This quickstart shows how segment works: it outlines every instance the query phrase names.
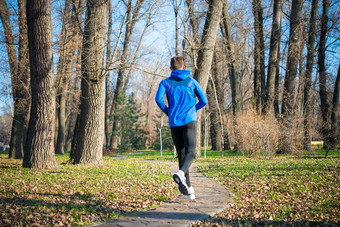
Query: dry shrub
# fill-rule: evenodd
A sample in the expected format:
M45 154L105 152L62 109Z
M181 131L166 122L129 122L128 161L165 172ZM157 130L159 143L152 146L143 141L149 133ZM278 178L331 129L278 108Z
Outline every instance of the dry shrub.
M270 115L266 116L261 116L257 114L255 110L251 109L246 111L245 111L237 117L234 128L234 141L237 145L238 150L244 154L248 154L249 157L254 156L262 156L271 157L276 152L278 144L280 126L279 128L277 121L274 116Z
M293 118L290 123L286 118L285 120L280 126L279 142L278 147L278 153L285 154L292 154L296 155L300 157L302 155L303 147L303 143L304 133L302 125L302 118L296 117Z

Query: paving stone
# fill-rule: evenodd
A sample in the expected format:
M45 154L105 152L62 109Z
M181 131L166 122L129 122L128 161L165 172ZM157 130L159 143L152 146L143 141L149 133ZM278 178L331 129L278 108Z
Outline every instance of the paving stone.
M193 164L190 170L190 177L191 183L195 190L196 199L193 201L188 200L185 195L177 194L173 200L152 209L127 215L119 218L95 225L93 226L107 227L118 226L122 227L165 226L187 226L199 220L203 220L220 212L227 208L232 202L229 190L220 184L196 171ZM170 176L178 170L178 164L173 162L169 172Z

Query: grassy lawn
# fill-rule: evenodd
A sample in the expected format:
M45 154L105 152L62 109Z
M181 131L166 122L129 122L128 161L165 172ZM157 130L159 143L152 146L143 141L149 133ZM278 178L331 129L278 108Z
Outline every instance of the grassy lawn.
M227 209L217 215L202 222L199 222L192 226L258 225L265 225L269 224L290 226L296 224L304 226L313 225L325 225L329 223L340 223L340 151L336 151L330 152L327 159L324 158L324 151L320 150L312 153L306 153L300 158L285 155L277 156L271 159L252 158L240 157L232 157L200 159L198 169L204 174L215 179L228 188L232 192L234 203Z
M69 155L57 156L57 161L60 169L52 170L35 170L21 168L22 160L8 160L8 154L0 154L0 226L56 226L60 225L77 226L93 224L123 215L127 213L149 208L170 200L175 196L176 190L175 184L167 173L169 165L146 162L131 159L126 160L104 157L104 166L88 166L65 164Z
M172 199L177 191L177 187L168 174L168 164L164 163L160 164L141 160L161 160L176 161L173 151L163 151L162 158L159 151L147 151L143 152L116 154L116 156L124 155L127 159L118 159L106 156L103 166L87 166L67 164L68 155L56 156L60 169L52 170L37 170L25 169L21 167L22 160L9 160L6 154L0 154L0 226L12 225L25 226L56 226L60 225L77 226L93 224L158 205ZM294 156L278 155L271 159L265 158L249 158L230 151L225 153L223 158L219 152L207 150L207 158L201 158L195 161L198 165L198 169L204 174L218 181L231 191L234 202L230 207L217 215L204 221L197 222L192 226L211 226L268 224L287 225L297 224L306 225L324 225L328 223L339 224L340 204L340 151L333 151L328 153L328 159L324 158L325 151L305 152L300 159Z

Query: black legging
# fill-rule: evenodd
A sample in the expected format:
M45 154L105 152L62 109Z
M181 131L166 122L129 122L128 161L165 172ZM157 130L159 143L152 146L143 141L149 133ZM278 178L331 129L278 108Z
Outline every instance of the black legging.
M189 168L191 165L193 161L195 153L196 137L196 120L185 125L176 127L171 127L171 132L174 143L177 151L179 163L179 169L183 171L185 173L186 181L186 182L189 188L191 185L189 175Z

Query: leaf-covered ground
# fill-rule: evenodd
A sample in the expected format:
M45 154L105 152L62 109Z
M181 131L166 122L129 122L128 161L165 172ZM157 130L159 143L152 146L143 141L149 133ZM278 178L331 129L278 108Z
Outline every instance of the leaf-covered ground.
M325 159L320 157L311 157L299 158L283 156L270 159L259 159L240 157L208 159L205 163L199 166L199 170L203 173L217 180L231 190L234 202L229 208L209 219L195 223L193 226L207 226L272 225L289 226L296 225L300 226L329 225L339 226L340 218L340 163L339 154L334 157Z
M91 166L64 164L67 159L66 155L56 157L59 164L59 169L53 170L34 170L21 168L22 160L9 160L6 154L0 154L0 226L77 226L93 224L97 222L101 222L131 212L149 208L170 200L175 196L176 188L171 178L167 172L169 167L166 163L161 164L132 160L115 159L110 157L104 157L104 166Z

